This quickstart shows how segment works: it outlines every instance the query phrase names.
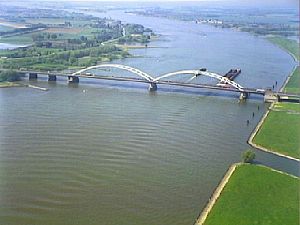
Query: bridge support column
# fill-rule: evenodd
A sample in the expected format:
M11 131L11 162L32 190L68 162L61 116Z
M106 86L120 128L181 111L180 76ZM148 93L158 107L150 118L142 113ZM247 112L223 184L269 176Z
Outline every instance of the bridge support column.
M48 81L56 81L56 75L48 75Z
M37 80L38 76L37 73L29 73L29 80Z
M245 100L249 97L249 93L247 92L241 92L240 95L239 99L241 100Z
M75 76L68 76L68 82L71 83L79 83L79 77Z
M149 88L148 87L149 91L157 91L157 84L155 83L150 83Z
M271 91L266 91L264 95L264 101L267 102L277 102L279 100L277 95Z

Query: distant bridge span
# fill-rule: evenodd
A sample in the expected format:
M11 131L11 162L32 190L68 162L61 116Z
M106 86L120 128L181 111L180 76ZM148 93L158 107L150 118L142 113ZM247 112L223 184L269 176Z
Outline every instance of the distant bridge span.
M93 66L83 69L79 70L73 73L49 72L31 71L27 71L21 70L18 72L25 74L29 74L29 80L36 80L39 74L43 74L48 76L48 81L56 81L56 76L67 77L69 83L78 83L80 77L85 78L98 79L131 82L137 82L146 83L150 84L149 90L153 91L157 90L157 84L179 86L183 87L198 88L202 88L214 90L218 90L234 92L240 92L240 99L247 99L250 94L263 95L266 102L268 102L288 100L300 102L300 96L296 94L281 92L275 92L269 89L261 89L244 87L230 79L226 76L227 74L223 76L216 73L210 72L205 69L193 70L182 70L169 73L154 77L136 68L124 65L116 64L102 64L100 65ZM126 77L104 76L99 76L90 73L86 73L86 71L99 68L114 68L124 70L136 74L140 78ZM200 76L204 76L212 78L217 80L220 82L217 84L203 84L191 83L191 81ZM179 75L192 75L187 81L184 82L168 80L163 79L171 77ZM1 71L6 69L0 69ZM231 69L229 73L231 73Z
M149 82L153 87L156 87L155 83L157 83L164 78L166 78L179 75L184 75L188 74L193 75L186 83L190 82L197 77L201 75L201 76L205 76L216 79L224 84L227 84L234 88L238 89L241 92L243 92L243 87L237 83L223 76L216 73L201 70L182 70L165 74L158 77L154 77L136 68L124 65L116 64L101 64L99 65L93 66L85 68L73 73L72 76L80 75L81 74L87 71L92 69L103 68L115 68L128 71L135 74Z

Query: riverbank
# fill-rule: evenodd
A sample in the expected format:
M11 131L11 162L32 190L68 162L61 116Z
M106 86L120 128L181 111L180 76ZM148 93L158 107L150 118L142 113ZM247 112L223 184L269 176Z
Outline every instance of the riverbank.
M229 170L226 175L226 183L220 185L221 193L217 190L211 199L209 203L211 209L207 212L203 211L196 223L198 225L211 225L222 224L233 225L237 224L241 225L266 224L279 225L283 224L298 225L299 212L298 208L299 194L298 190L299 184L299 178L293 176L261 165L241 164L234 164Z
M112 45L116 46L116 47L126 51L132 49L137 49L154 48L164 48L160 46L156 46L150 45L149 47L149 44L150 42L159 40L160 35L153 35L151 36L150 37L149 42L145 43L136 43L138 42L130 43L122 43L124 44L119 43L119 39L115 39L111 40L101 43L102 46L108 45Z
M127 50L133 47L119 48L116 44L138 45L146 46L151 40L154 35L151 29L138 24L126 24L106 18L93 17L89 15L79 14L74 15L67 13L63 13L59 10L55 10L41 21L24 9L24 14L29 13L24 20L29 27L22 29L15 29L11 31L4 31L0 32L0 42L4 46L0 53L0 63L2 68L18 70L24 68L31 70L50 71L58 71L68 69L75 67L88 67L99 63L126 58L131 56ZM9 44L14 44L17 48L13 50L4 50L9 48Z
M202 211L195 224L196 225L203 225L208 215L212 209L217 200L220 196L225 186L228 182L235 170L240 164L232 164L224 176L219 185L218 185L205 208Z
M0 88L4 88L15 87L20 87L23 85L18 83L5 81L6 82L0 82Z
M20 83L16 82L10 82L4 81L6 82L0 82L0 88L4 88L19 87L26 87L35 89L43 91L48 91L48 88L40 87L35 85L27 84Z
M256 219L255 223L260 224L264 224L267 217L267 222L273 224L298 224L299 213L298 206L299 198L298 189L287 191L292 186L287 182L282 182L281 186L285 185L281 190L277 190L270 184L262 185L262 182L273 181L267 175L256 171L246 171L240 172L241 164L233 164L229 169L218 186L205 208L200 215L195 224L200 225L229 224L253 224L253 218ZM248 143L256 148L276 155L294 160L299 161L300 150L299 143L299 133L300 110L298 104L288 103L272 103L250 136ZM299 71L299 67L295 66L293 70L287 78L280 91L292 93L300 93L299 82L300 78ZM291 199L296 199L293 204L293 214L289 210L290 215L280 212L280 208L274 199L271 199L274 194L285 209L287 205L291 206ZM299 186L299 178L265 167L260 167L298 179ZM294 53L288 52L296 62L299 58ZM259 197L255 194L253 199L248 197L250 193L259 193ZM296 194L294 197L287 196L282 190L291 195ZM244 175L234 175L235 171L242 174L248 172ZM263 193L259 190L270 190L268 193ZM249 184L244 183L248 176L249 178ZM267 185L273 188L265 189ZM286 222L285 217L290 221ZM240 195L236 199L236 194ZM256 181L262 181L260 184ZM272 190L273 194L269 194ZM255 176L258 176L256 180Z
M299 51L298 46L299 44L294 40L292 40L285 38L277 36L268 36L267 39L268 40L282 49L292 56L295 61L299 61Z
M299 126L300 122L299 107L293 103L277 103L271 105L249 138L248 143L252 146L258 149L291 159L299 161L300 151L299 134L300 136ZM300 80L299 67L296 65L291 74L287 78L280 91L298 94L300 93L299 82ZM270 41L277 44L294 58L296 63L300 56L296 54L294 43L289 40L285 41L279 38L274 38Z
M299 121L300 117L299 110L290 103L275 103L270 106L268 110L259 123L255 130L250 137L249 144L258 149L291 159L299 161L299 128Z

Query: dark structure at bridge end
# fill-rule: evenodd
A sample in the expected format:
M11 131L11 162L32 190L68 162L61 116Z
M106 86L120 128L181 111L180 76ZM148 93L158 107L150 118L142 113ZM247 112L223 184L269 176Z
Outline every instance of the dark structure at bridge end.
M29 73L29 80L37 80L38 76L38 74L36 73Z
M157 91L157 84L155 83L150 83L149 87L149 91Z
M79 77L77 76L68 76L68 82L71 83L79 83Z
M241 92L240 95L239 99L241 100L245 100L249 98L250 93L248 92Z
M56 79L56 75L48 75L48 81L56 81L57 77Z

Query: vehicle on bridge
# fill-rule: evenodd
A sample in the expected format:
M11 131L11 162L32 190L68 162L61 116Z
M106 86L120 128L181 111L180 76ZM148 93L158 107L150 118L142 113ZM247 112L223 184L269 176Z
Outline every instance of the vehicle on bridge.
M256 89L257 92L263 93L267 90L264 89Z
M199 73L196 73L195 76L198 77L198 76L202 75L201 72L206 72L207 70L207 68L200 68L199 71Z

